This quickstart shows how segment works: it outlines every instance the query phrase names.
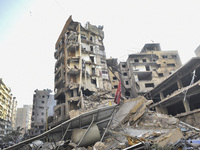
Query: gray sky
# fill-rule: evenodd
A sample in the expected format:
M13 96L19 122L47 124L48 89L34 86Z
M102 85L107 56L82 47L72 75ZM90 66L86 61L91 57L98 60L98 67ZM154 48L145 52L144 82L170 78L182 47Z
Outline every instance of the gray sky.
M161 44L162 50L178 50L180 56L184 65L190 58L195 56L194 51L200 44L200 20L199 22L200 14L200 0L125 0L121 1L111 0L103 0L99 1L93 0L0 0L0 50L1 54L0 65L0 77L12 90L13 95L16 96L19 108L24 104L32 104L34 89L54 89L54 67L55 61L54 56L55 48L55 44L67 19L71 14L74 21L79 21L84 25L88 20L91 24L98 25L103 25L105 34L104 43L106 50L107 58L112 57L117 58L121 61L126 61L128 54L139 52L145 43L150 43L153 41Z

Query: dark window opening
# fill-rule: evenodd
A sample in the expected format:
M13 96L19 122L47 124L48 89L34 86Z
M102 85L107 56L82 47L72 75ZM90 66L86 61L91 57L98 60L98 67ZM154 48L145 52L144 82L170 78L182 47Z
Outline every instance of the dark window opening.
M39 125L39 129L44 129L44 126L43 125Z
M169 57L167 55L163 55L162 58L164 58L164 59Z
M90 56L90 60L94 63L94 56Z
M114 89L117 89L118 87L118 85L114 85Z
M42 98L45 98L45 96L42 96Z
M146 59L142 59L143 62L146 62Z
M108 74L108 72L104 70L103 69L102 74Z
M123 76L127 76L127 75L126 71L124 74L123 72Z
M146 71L150 71L150 67L149 66L145 66L146 70Z
M41 112L41 115L44 115L44 112Z
M93 46L90 46L90 50L93 51Z
M138 79L139 81L152 80L152 73L145 73L141 74L138 74Z
M129 82L127 81L124 82L126 83L124 84L129 85Z
M124 64L123 63L122 68L126 68L126 65Z
M130 92L128 91L126 91L125 94L125 96L130 96Z
M171 55L172 58L177 58L177 55Z
M163 77L164 76L163 73L158 73L158 74L159 77Z
M44 104L44 101L41 101L42 104Z
M117 76L116 78L114 75L113 80L117 80Z
M146 83L145 86L146 88L150 87L154 87L154 83Z
M93 41L93 39L94 38L90 37L90 41Z
M73 97L74 95L73 90L70 91L70 96Z
M139 62L139 60L138 59L134 59L134 62Z
M92 68L92 74L95 74L95 68Z
M167 64L168 67L175 67L175 64Z
M91 79L91 83L95 84L96 86L96 79Z

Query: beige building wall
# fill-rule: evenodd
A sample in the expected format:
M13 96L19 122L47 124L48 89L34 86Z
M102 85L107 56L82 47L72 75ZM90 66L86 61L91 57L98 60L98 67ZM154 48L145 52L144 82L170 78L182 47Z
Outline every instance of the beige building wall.
M103 27L99 26L91 25L88 21L84 27L78 22L73 22L71 15L67 21L59 37L55 46L56 51L54 55L56 60L55 69L55 98L57 101L57 105L55 108L54 122L63 121L68 119L69 111L75 109L79 109L84 108L83 101L83 95L98 91L99 90L111 90L111 85L109 80L107 67L106 62L106 57L105 48L103 44L103 40L104 36ZM61 111L64 110L64 112Z

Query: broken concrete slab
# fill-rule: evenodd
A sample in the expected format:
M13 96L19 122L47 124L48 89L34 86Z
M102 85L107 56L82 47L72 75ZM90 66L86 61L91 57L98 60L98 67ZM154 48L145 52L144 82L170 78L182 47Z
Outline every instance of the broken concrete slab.
M77 146L88 146L94 144L95 144L95 142L99 141L101 137L100 134L100 132L97 125L93 124L89 130L88 131L87 133L87 129L74 129L72 132L72 134L71 139L73 143L78 144L80 144ZM80 141L83 136L83 138L81 142Z

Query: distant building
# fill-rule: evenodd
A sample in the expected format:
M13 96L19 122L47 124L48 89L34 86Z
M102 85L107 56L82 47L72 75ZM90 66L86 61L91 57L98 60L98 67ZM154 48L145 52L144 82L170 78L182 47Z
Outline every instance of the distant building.
M148 43L150 44L145 44L140 53L134 54L130 54L126 62L120 62L119 67L121 80L125 88L122 88L122 94L127 97L137 97L138 95L142 95L151 90L161 82L165 79L182 65L178 52L179 51L162 51L159 43Z
M23 134L25 134L28 130L29 128L30 130L31 125L31 121L32 109L32 105L23 105L23 108L17 108L17 112L16 123L16 130L17 128L18 127L23 128L22 133Z
M13 97L11 93L11 89L5 84L1 78L0 79L0 111L0 139L11 131L15 125L16 111L16 107L17 103L15 97Z
M47 122L48 116L53 115L53 109L56 104L56 101L54 99L54 95L49 94L52 92L52 91L48 89L44 90L35 90L35 93L33 99L33 106L32 111L31 126L32 136L35 136L42 133L46 130L47 126Z
M69 118L69 110L79 109L84 107L83 98L83 94L88 95L99 90L111 90L111 85L108 77L108 73L106 61L106 57L105 48L103 44L104 35L103 26L98 26L92 25L87 21L85 28L78 22L73 21L71 15L65 25L56 43L55 48L56 50L54 55L56 60L55 69L55 99L57 100L57 104L55 108L54 122L61 122Z
M198 46L195 51L196 56L199 57L200 57L200 46Z

